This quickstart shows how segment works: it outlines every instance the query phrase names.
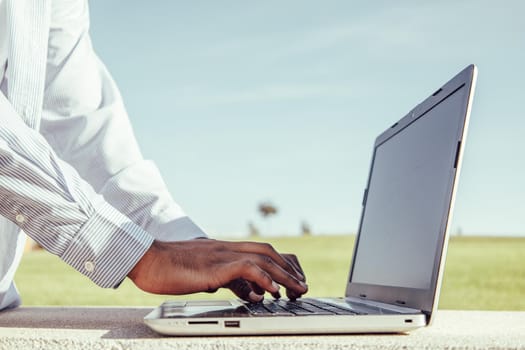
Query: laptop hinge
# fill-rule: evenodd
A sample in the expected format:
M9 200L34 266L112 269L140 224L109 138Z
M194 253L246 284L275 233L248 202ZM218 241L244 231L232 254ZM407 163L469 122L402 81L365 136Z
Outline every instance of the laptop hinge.
M367 187L364 191L362 202L362 203L363 208L366 204L368 195L368 189Z

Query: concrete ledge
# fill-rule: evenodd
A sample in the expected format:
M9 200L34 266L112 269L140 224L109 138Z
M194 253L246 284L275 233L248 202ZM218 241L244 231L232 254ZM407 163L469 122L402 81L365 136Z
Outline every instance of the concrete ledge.
M185 349L269 349L273 350L286 349L525 349L525 312L444 311L440 311L433 326L419 330L408 335L363 335L248 337L164 338L149 330L141 320L152 308L80 307L23 307L17 309L0 313L0 349Z

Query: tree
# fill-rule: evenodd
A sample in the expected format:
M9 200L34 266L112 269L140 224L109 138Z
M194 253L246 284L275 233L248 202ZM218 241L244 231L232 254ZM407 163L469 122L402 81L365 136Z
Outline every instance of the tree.
M267 218L273 215L276 215L278 211L277 207L271 203L269 202L262 202L264 203L260 203L258 209L261 214L264 217L262 218Z
M263 219L268 220L268 218L278 213L278 211L277 207L273 204L269 202L263 202L259 204L258 209L259 212L263 218ZM272 231L267 226L265 231Z
M310 225L305 221L303 220L301 223L301 232L302 236L310 236L312 233Z
M249 220L248 227L249 231L249 235L252 237L256 237L260 236L259 230L258 229L251 220L250 222Z

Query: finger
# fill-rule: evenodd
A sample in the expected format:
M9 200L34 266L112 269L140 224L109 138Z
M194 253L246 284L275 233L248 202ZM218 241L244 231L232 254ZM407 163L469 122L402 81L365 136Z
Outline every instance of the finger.
M288 289L287 288L286 293L287 297L291 300L293 301L299 298L304 294L306 294L307 290L303 293L298 293L292 290Z
M245 279L238 278L228 283L225 287L229 288L232 292L240 298L247 301L252 302L259 302L263 300L264 291L261 293L255 293L250 284Z
M227 270L230 275L230 280L241 278L246 280L252 283L256 284L265 291L273 294L279 291L279 286L270 275L270 273L263 269L256 263L252 259L246 258L239 259L234 259L229 265Z
M254 293L261 296L264 296L265 292L265 290L256 284L251 282L246 282L249 283ZM279 291L270 294L272 295L274 299L280 299L281 297L281 295Z
M291 292L291 295L298 296L302 295L307 292L308 286L302 281L294 275L289 273L283 269L272 260L266 256L256 255L254 258L257 264L267 271L274 280L285 287L286 287L286 290ZM281 297L280 293L272 293L273 297L277 299Z
M242 299L247 301L254 302L259 302L263 300L265 292L265 290L256 284L239 278L227 284L226 287L232 290L232 292ZM282 298L279 291L271 294L276 299Z
M282 254L282 255L295 269L298 273L298 274L302 276L301 280L304 282L306 281L306 277L302 268L296 255L292 254Z
M242 256L246 257L258 267L268 274L272 280L276 282L293 291L298 294L303 294L307 291L307 287L305 283L301 281L293 275L284 270L282 267L277 264L269 257L264 255L252 254L245 254ZM277 294L273 295L278 291L267 290L275 297L279 296ZM259 283L256 281L251 281L257 284ZM260 286L264 288L264 286L259 284Z
M241 253L250 253L268 256L278 265L289 273L294 275L301 280L305 277L295 269L293 265L273 248L273 246L267 243L245 242L229 242L231 245L231 249Z
M259 295L264 296L265 292L263 288L262 288L256 284L251 282L248 282L250 285L255 294ZM279 291L270 294L272 295L274 299L280 299L281 297L281 295Z
M264 295L265 291L264 289L259 286L256 283L248 282L250 286L253 291L257 294L260 295Z
M305 275L297 257L293 254L283 254L284 257L289 260L292 265L294 265L295 268L300 271L304 278ZM296 299L301 297L304 293L300 294L295 292L295 291L287 289L286 292L287 297L291 300L296 300ZM307 278L305 278L301 281L305 282Z

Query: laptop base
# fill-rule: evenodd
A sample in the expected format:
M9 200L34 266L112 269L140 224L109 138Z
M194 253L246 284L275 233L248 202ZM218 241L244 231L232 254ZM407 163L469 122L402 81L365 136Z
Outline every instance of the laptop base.
M368 313L363 313L352 315L287 315L263 316L249 313L245 302L238 300L209 300L211 301L173 302L170 307L168 301L154 310L144 318L144 322L155 331L161 334L173 336L236 335L301 334L344 334L375 333L403 333L427 326L425 314L410 310L415 313L398 313L372 306L368 309ZM335 305L345 304L344 298L319 298ZM363 305L359 309L364 310L368 308Z

